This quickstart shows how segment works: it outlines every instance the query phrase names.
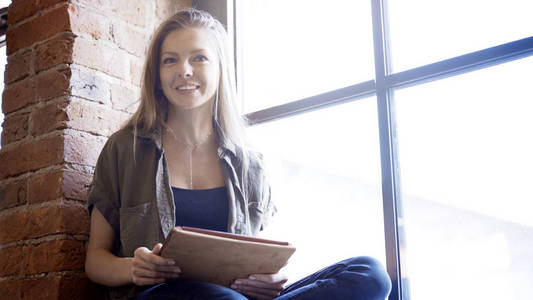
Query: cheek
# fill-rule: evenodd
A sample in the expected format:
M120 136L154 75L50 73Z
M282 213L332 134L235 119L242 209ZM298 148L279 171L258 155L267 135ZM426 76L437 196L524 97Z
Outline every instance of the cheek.
M164 88L168 83L168 82L172 80L171 76L168 74L170 73L163 70L159 72L159 74L161 85Z

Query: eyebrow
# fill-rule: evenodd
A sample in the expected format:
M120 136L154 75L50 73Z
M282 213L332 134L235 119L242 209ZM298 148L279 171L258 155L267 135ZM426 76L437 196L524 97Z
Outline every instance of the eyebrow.
M177 52L169 51L164 51L166 52L162 52L161 55L166 54L171 54L175 55L179 54ZM194 54L195 53L206 51L206 49L197 49L190 52L190 53Z

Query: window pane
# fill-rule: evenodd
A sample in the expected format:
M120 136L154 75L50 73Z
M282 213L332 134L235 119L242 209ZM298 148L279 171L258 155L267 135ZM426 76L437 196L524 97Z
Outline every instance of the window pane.
M398 136L405 232L402 251L406 269L404 273L410 285L412 300L438 299L505 299L514 300L529 299L533 293L533 196L531 189L533 178L533 143L531 139L533 99L530 89L533 75L533 56L517 61L415 87L398 90L394 94L397 116Z
M353 256L368 255L375 257L385 263L384 237L380 174L378 128L375 98L367 98L350 103L256 126L249 128L249 133L254 139L254 143L267 158L266 166L270 174L272 189L272 196L278 208L278 212L263 234L269 238L285 240L294 244L298 248L285 270L292 282L336 262Z
M244 99L244 111L249 112L284 103L369 80L373 78L372 34L370 1L352 1L334 0L326 2L315 0L256 0L252 1L239 1L239 21L237 31L241 56L239 77L242 81L239 87Z
M444 0L438 1L416 0L404 0L400 1L388 0L388 9L393 72L401 71L460 55L520 39L533 36L533 19L530 15L533 11L533 0L508 0L504 1L486 0Z

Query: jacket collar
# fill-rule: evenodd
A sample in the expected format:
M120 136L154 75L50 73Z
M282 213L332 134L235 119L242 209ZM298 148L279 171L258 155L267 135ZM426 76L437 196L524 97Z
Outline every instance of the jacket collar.
M219 157L223 157L225 153L229 153L236 157L237 157L237 146L228 139L218 124L214 122L215 133L216 133L219 142L219 146L218 153ZM163 150L162 149L162 138L161 131L163 130L159 127L155 129L144 133L138 132L137 135L140 138L151 140L156 146L159 151Z

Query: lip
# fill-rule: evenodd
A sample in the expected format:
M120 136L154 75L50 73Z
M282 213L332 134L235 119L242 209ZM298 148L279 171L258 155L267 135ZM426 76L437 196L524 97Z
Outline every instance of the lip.
M196 83L190 82L186 83L183 83L178 85L174 87L174 90L178 93L184 95L190 95L195 93L200 89L200 85Z
M180 84L175 86L174 89L182 91L185 90L191 90L198 89L200 86L200 84L196 82L183 82L185 83L180 83Z

